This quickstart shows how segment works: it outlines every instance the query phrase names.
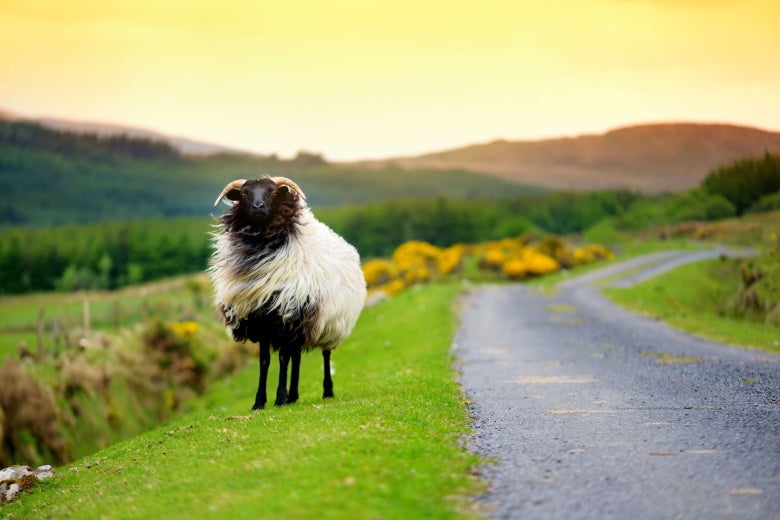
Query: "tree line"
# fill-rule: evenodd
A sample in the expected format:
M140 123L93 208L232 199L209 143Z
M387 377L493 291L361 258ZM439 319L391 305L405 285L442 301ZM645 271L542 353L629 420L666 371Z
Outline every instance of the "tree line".
M88 289L109 289L203 269L209 254L208 234L209 218L178 218L119 223L76 225L38 229L16 228L0 232L0 292L8 294L50 290L69 291Z

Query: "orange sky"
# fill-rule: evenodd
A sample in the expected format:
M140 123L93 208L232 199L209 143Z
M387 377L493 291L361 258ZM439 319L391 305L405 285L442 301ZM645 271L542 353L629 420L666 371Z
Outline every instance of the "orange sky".
M301 149L319 152L332 159L372 158L424 152L498 138L536 138L593 132L637 122L682 120L736 122L780 131L780 2L773 0L539 0L414 1L334 0L108 1L0 0L0 108L20 114L129 124L260 152L288 156Z

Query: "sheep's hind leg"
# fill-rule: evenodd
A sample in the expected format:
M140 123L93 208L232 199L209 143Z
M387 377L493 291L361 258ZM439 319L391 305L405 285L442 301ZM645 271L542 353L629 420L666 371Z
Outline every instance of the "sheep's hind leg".
M323 398L334 398L332 375L331 377L330 358L330 350L322 350L323 358L323 373L324 377L323 382Z
M261 342L259 344L259 357L260 371L259 382L254 405L252 408L254 410L263 409L267 400L266 387L268 370L270 365L270 352L269 345Z
M287 398L287 403L290 404L296 402L299 398L298 388L300 364L301 360L301 352L297 348L291 355L291 372L289 390Z
M277 393L275 402L275 406L282 406L288 404L287 385L287 370L290 358L290 354L287 349L281 348L279 351L279 380L277 388Z

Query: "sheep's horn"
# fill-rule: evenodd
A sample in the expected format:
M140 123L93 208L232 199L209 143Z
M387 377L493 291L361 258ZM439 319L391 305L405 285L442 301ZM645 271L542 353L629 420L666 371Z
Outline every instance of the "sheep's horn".
M288 178L284 177L271 177L271 180L275 182L279 186L284 185L289 187L295 190L303 200L306 200L306 196L301 189L295 182Z
M226 194L231 190L240 188L246 181L246 179L237 179L227 184L217 198L214 203L214 207L216 207Z

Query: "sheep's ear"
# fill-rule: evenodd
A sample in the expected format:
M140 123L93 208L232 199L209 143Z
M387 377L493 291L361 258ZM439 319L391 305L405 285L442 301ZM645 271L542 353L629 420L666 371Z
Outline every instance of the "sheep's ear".
M274 195L277 201L290 204L296 206L300 203L301 199L301 194L294 188L290 186L284 185L280 185L277 189Z
M276 192L276 196L281 198L285 198L285 199L289 198L294 194L294 190L289 186L285 185L280 185L282 186L279 186Z
M293 181L285 177L271 177L271 180L275 182L280 188L284 186L290 190L290 193L295 193L295 195L305 201L306 198L303 192L297 184Z
M241 197L241 192L240 188L234 188L227 192L225 196L228 199L234 201L238 201Z

